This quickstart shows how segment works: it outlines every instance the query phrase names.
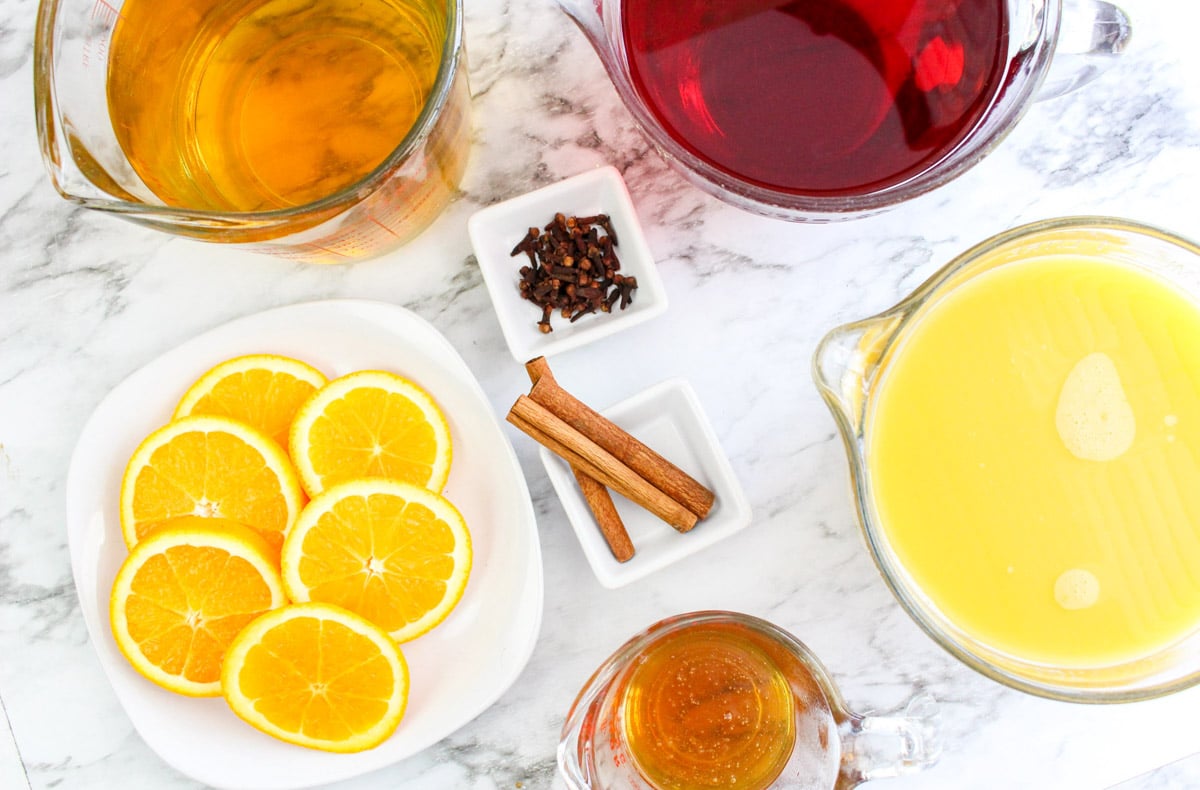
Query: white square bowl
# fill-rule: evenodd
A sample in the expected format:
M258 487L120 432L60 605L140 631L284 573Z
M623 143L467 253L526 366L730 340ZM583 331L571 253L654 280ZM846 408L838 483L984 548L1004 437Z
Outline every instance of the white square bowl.
M640 324L663 313L667 308L666 294L624 183L617 169L606 165L477 211L468 221L468 233L509 350L518 362L567 351ZM525 253L509 254L532 227L544 228L558 214L581 217L607 213L618 238L614 247L623 275L638 278L632 302L624 311L615 306L611 313L586 314L573 324L556 313L551 317L552 332L542 333L536 323L542 318L541 308L522 298L519 291L520 268L529 263Z
M667 380L606 409L602 414L715 492L714 509L691 530L684 534L614 491L611 497L634 545L635 556L621 564L613 556L566 462L543 447L540 452L543 464L595 575L604 587L615 588L633 582L740 531L752 522L750 505L691 386L682 379Z

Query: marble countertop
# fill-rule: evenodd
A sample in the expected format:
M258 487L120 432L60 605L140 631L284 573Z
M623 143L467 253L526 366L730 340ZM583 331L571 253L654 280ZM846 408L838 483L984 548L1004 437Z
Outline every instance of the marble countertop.
M934 694L944 709L944 757L928 773L879 783L879 788L1140 788L1199 786L1200 763L1179 760L1200 750L1194 722L1200 689L1147 703L1093 707L1045 701L1002 687L959 664L918 629L891 597L863 547L851 503L841 442L808 374L812 348L829 327L886 307L972 243L1017 224L1064 214L1113 214L1200 236L1200 49L1194 42L1200 14L1170 0L1128 0L1136 32L1131 49L1105 76L1070 95L1035 105L1011 136L980 166L939 191L877 218L812 227L760 218L724 205L697 191L669 169L634 128L582 34L547 0L467 0L466 23L474 113L474 148L460 198L416 242L378 259L342 267L305 266L161 235L66 203L53 192L39 160L32 110L31 45L36 5L32 0L0 0L0 408L0 699L9 727L0 722L0 786L180 790L197 785L169 768L139 738L106 682L81 618L68 560L64 484L69 456L86 418L107 391L136 368L203 330L270 307L335 296L372 298L408 307L435 325L462 354L500 416L528 383L508 354L463 229L477 208L598 165L611 163L623 173L672 301L666 316L554 360L557 374L584 400L603 406L674 375L693 385L754 508L751 528L624 589L603 589L595 580L530 441L507 426L534 501L545 571L541 636L523 673L493 707L420 755L338 787L416 790L558 788L553 754L566 709L593 668L630 634L667 615L706 608L739 610L767 618L798 635L824 660L855 710L887 710L921 689Z

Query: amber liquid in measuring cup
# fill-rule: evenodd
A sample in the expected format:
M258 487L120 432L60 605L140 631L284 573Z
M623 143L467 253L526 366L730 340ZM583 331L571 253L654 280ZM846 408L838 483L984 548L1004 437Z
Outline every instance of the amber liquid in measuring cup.
M228 211L258 211L297 206L326 197L360 180L384 162L414 124L428 98L438 72L446 26L445 5L421 0L127 0L121 10L109 52L108 103L115 133L131 165L150 190L169 205Z
M812 766L813 787L830 787L837 773L836 724L817 683L803 666L765 642L761 635L741 624L713 622L671 633L652 645L638 659L618 694L622 700L616 712L629 753L642 776L654 787L669 790L698 790L712 788L755 790L771 786L791 760L799 758Z

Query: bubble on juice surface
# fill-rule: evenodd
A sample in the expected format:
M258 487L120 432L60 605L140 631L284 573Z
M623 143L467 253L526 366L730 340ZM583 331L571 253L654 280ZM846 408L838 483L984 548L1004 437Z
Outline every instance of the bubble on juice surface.
M1077 610L1089 608L1097 602L1100 594L1100 582L1096 575L1085 569L1079 568L1074 568L1063 572L1057 579L1055 583L1054 593L1057 603L1063 608L1069 610Z
M1059 435L1068 450L1079 459L1097 461L1111 461L1125 453L1132 444L1136 433L1136 421L1114 362L1106 353L1094 352L1080 359L1068 374L1060 392L1056 412L1056 427Z

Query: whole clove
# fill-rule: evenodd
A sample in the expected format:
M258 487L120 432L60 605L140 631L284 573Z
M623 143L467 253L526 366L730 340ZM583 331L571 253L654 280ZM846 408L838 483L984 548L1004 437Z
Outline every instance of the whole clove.
M552 332L551 317L555 311L572 323L586 315L611 312L615 306L622 310L632 304L637 285L636 278L620 274L620 262L615 251L618 241L609 216L604 214L583 217L567 216L560 212L544 228L530 227L525 236L511 251L511 256L526 255L530 263L520 268L518 286L521 297L542 308L542 317L536 324L542 333Z

